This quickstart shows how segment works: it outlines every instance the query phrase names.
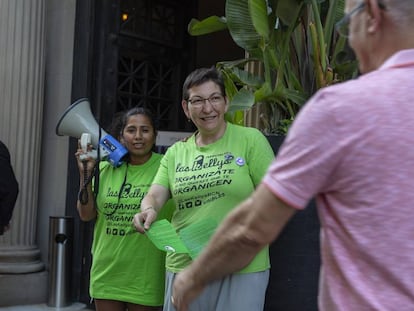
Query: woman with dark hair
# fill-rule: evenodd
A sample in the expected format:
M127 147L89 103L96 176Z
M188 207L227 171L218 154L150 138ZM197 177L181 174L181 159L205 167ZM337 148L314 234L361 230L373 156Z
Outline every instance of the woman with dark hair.
M99 183L92 178L97 161L90 157L82 161L79 156L85 153L80 147L76 153L80 175L80 193L77 204L78 212L82 221L95 220L94 237L92 248L92 262L90 282L90 294L95 302L95 306L98 311L158 311L162 309L164 289L165 271L165 254L154 247L145 235L136 234L131 224L132 219L135 213L139 212L141 200L146 194L159 166L162 155L153 152L157 134L153 117L149 110L141 107L135 107L123 114L115 116L110 133L122 143L128 151L121 166L113 167L109 162L103 161L99 163ZM159 218L169 219L174 205L169 204ZM93 191L93 184L98 188ZM92 179L92 183L86 182Z

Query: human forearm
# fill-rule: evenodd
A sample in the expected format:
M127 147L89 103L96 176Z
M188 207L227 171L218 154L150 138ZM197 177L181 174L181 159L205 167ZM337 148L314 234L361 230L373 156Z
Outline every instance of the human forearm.
M150 210L148 209L153 209L154 211L158 213L161 208L160 204L159 203L153 195L149 194L147 194L143 199L141 202L141 207L140 205L141 212L144 212Z
M253 203L252 199L249 199L244 202L224 220L215 233L205 249L200 256L190 267L190 271L192 271L196 282L204 285L214 280L219 279L226 275L233 273L242 269L249 264L260 250L270 242L270 238L267 236L261 237L255 232L252 224L248 224L249 212Z
M77 207L78 213L82 221L89 221L96 218L97 213L96 211L94 194L92 190L92 178L94 173L96 161L93 157L87 157L81 161L80 157L86 153L80 146L80 142L76 153L75 154L79 171L79 190L78 194ZM89 145L89 151L93 148Z
M135 214L133 221L133 224L138 232L143 233L148 230L151 225L156 219L159 211L170 197L170 194L168 189L160 185L153 184L150 188L146 196L142 199L139 213Z
M141 204L141 212L142 212L148 209L153 208L157 213L162 208L165 203L169 198L169 191L165 187L158 185L152 185L149 191L146 196L142 199Z
M284 226L293 215L295 210L276 198L264 185L260 185L253 195L233 211L222 223L219 227L206 248L202 253L190 266L177 276L174 286L174 296L176 305L179 306L178 310L185 310L186 306L202 289L207 284L212 281L223 277L239 270L246 266L263 247L268 244L280 233Z

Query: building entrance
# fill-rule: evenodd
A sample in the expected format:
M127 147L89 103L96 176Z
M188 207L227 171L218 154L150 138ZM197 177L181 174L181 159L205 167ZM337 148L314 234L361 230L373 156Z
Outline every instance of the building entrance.
M80 98L87 97L90 101L93 113L99 124L105 129L109 126L114 115L118 112L137 106L149 108L159 120L159 131L192 131L191 125L187 122L181 107L181 87L186 75L194 66L194 39L187 34L187 25L190 19L196 15L196 1L187 0L77 0L73 73L72 102ZM71 291L73 300L89 304L89 273L91 262L90 250L92 241L93 223L80 222L76 209L77 193L79 189L79 180L78 171L73 156L77 147L77 140L71 137L68 170L67 215L75 217L75 228Z

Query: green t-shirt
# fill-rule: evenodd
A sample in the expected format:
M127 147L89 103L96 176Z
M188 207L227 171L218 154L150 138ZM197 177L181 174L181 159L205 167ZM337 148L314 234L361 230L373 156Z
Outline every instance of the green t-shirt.
M136 232L132 225L133 216L139 211L141 201L147 192L159 166L162 155L153 153L149 161L142 165L132 165L124 163L116 169L107 162L101 162L100 168L99 189L96 202L98 211L94 231L94 238L92 248L92 264L90 282L90 295L94 298L117 300L138 304L153 306L163 305L165 273L165 253L156 249L146 236ZM159 215L159 219L164 218L170 219L175 205L170 200ZM123 189L120 198L119 193L121 188Z
M219 140L206 146L198 147L195 142L195 135L190 136L187 141L181 141L174 144L167 150L153 183L161 185L170 189L172 197L176 205L176 210L173 216L172 223L178 232L202 219L210 219L218 224L232 209L249 196L260 182L271 162L274 158L274 154L270 145L264 136L259 130L227 123L226 133ZM179 272L192 261L187 254L167 253L166 270L173 272ZM241 273L263 271L270 267L268 252L268 247L265 247L248 266L243 269Z

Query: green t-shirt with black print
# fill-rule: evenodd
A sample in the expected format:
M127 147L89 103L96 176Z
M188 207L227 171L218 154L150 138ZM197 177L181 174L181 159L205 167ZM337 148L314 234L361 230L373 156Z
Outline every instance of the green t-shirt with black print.
M159 169L153 183L169 188L176 206L176 210L173 216L172 223L177 232L203 219L208 219L219 224L230 211L250 195L261 180L275 156L267 139L259 130L227 123L225 134L217 141L206 146L198 147L195 142L195 133L185 141L177 142L169 148L163 158ZM191 262L191 258L187 254L167 253L166 270L173 272L179 272ZM268 247L265 247L241 273L264 271L270 267L268 252Z
M92 248L92 264L90 282L90 295L94 298L116 300L151 306L163 305L165 273L165 253L155 248L145 235L136 232L132 225L133 216L139 211L141 201L147 192L158 169L162 155L153 153L150 159L145 164L139 165L123 164L116 169L107 162L100 162L99 189L96 202L98 212L94 230L94 236ZM159 215L159 219L164 218L170 219L174 206L170 200Z

